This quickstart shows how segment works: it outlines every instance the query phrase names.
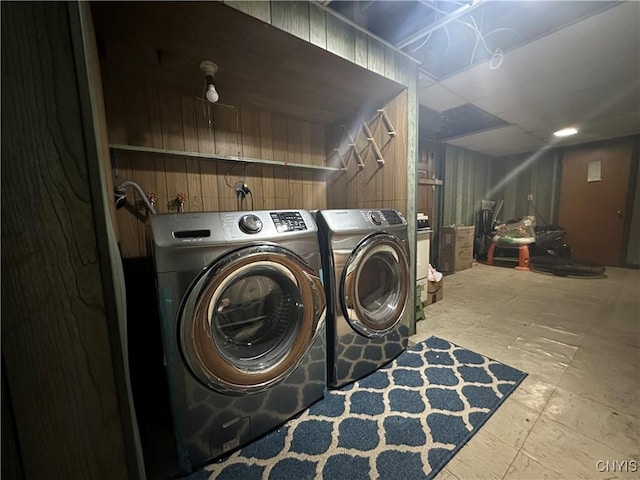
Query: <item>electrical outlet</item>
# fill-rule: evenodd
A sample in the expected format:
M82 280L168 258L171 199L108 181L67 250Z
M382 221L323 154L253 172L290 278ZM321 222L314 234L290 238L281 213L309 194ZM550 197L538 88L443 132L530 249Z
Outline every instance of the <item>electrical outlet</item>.
M527 200L529 201L533 201L534 196L532 195L534 194L529 193L527 196Z

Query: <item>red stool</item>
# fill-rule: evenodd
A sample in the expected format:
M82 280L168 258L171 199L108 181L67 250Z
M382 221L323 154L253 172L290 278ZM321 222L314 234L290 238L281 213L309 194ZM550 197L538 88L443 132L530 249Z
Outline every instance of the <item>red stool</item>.
M519 259L518 266L515 267L516 270L525 271L529 271L529 257L530 259L528 244L521 244L517 245L518 249L518 255ZM493 261L495 248L498 246L499 240L493 238L488 250L487 259L487 265L494 265ZM510 244L502 244L501 247L514 247L514 245Z

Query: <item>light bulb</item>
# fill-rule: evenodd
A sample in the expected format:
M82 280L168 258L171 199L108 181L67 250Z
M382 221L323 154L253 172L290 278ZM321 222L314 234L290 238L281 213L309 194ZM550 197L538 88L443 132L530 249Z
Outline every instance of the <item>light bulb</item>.
M206 93L205 95L207 100L211 103L216 103L219 99L219 95L214 86L212 82L207 85Z

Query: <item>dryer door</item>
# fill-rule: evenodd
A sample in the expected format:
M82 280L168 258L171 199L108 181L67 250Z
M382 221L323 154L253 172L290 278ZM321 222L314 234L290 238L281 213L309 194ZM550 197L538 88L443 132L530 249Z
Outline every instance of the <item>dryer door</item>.
M344 315L355 330L369 337L381 337L393 328L401 319L406 307L409 289L409 266L405 245L394 236L382 232L365 238L353 252L347 261L343 270L340 288L340 296Z
M300 257L281 247L268 245L240 248L212 264L194 283L186 296L180 311L178 330L183 356L191 371L201 383L219 392L241 395L264 390L282 381L298 366L323 326L326 308L323 288L319 277Z

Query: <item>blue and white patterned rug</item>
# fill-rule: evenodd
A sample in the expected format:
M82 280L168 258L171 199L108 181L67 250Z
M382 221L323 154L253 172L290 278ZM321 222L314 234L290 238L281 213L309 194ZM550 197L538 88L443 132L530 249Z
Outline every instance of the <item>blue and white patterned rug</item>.
M432 337L406 351L385 367L353 384L327 393L325 398L278 429L239 450L220 462L214 463L189 477L190 479L249 480L321 479L326 480L412 479L432 479L472 436L526 377L525 373L436 337Z

